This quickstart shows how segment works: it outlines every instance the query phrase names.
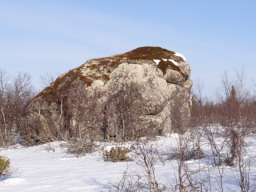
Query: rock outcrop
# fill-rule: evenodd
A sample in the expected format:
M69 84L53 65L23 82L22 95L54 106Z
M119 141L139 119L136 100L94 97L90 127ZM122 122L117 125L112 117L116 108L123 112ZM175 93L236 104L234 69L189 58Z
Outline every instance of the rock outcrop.
M109 57L89 60L83 65L64 74L59 77L48 87L36 96L28 105L29 112L27 124L26 125L29 135L35 137L35 135L49 138L51 135L55 137L73 136L83 138L98 139L114 137L117 139L132 139L136 137L150 134L153 135L164 135L173 132L184 133L187 129L190 117L191 102L190 99L190 92L192 85L190 78L190 68L185 59L182 55L159 47L140 47L124 54L116 55Z

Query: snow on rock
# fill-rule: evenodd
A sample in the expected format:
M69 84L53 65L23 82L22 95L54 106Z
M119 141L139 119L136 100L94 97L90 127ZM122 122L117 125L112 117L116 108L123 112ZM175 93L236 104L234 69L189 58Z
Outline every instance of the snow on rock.
M178 62L174 61L176 60L170 59L168 60L174 64L174 65L179 66Z
M183 54L179 53L176 52L174 55L180 57L185 61L186 61L186 59Z
M158 65L159 64L161 60L157 59L152 60Z

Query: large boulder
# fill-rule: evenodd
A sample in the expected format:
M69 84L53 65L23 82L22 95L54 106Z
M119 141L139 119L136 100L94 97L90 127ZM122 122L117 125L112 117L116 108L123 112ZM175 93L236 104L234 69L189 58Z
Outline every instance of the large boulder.
M116 55L109 57L89 60L85 64L62 75L54 82L35 97L28 105L29 114L27 118L26 127L27 132L26 135L35 138L39 141L53 137L76 137L93 139L114 138L118 140L123 139L133 139L140 136L151 135L165 135L174 132L184 133L187 129L190 117L191 104L190 97L190 92L192 85L190 78L190 68L185 59L181 54L158 47L140 47L124 54Z

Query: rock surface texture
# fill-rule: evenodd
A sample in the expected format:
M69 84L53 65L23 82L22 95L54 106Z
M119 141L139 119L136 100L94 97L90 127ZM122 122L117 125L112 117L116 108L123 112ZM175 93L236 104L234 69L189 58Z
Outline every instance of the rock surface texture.
M114 138L118 140L127 139L132 139L139 136L152 135L165 135L172 132L184 133L187 129L190 118L191 105L190 96L190 92L192 85L190 78L190 68L185 59L182 55L159 47L140 47L124 54L116 55L109 57L89 60L83 65L64 74L59 77L48 87L36 96L28 105L29 113L26 125L29 137L41 136L46 138L55 137L64 137L68 136L93 139Z

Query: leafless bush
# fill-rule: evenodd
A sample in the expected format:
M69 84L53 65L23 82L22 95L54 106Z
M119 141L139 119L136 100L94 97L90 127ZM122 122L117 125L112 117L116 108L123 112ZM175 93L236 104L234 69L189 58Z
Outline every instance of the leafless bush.
M146 183L145 187L151 192L152 191L162 191L163 187L159 182L156 176L155 164L159 163L163 163L163 160L159 152L159 147L157 144L150 142L151 141L146 139L144 140L140 140L140 141L136 143L136 148L135 152L136 158L136 163L141 167L142 167L143 172L142 177L143 175L146 179L145 178Z
M178 191L182 192L193 191L195 192L200 191L204 191L207 187L206 182L207 184L207 178L201 173L205 172L204 167L201 167L200 161L195 162L193 170L188 166L187 161L190 160L200 159L204 157L205 157L205 155L201 149L194 146L198 146L196 145L195 145L193 137L191 137L191 134L186 134L182 135L178 135L177 142L177 148L176 148L174 153L172 152L171 151L169 160L173 160L173 157L176 161L176 163L174 167L173 167L175 171L174 173L175 179L171 179L169 182L170 190L173 191Z
M110 183L110 187L114 189L117 192L132 192L145 191L149 191L145 189L144 184L145 182L141 175L137 174L133 174L129 173L129 167L128 167L125 172L124 172L120 181L116 183Z
M251 167L255 158L256 157L250 157L246 158L243 156L239 156L238 159L238 171L236 177L235 175L235 180L238 184L240 188L241 192L248 192L255 191L256 189L256 183L251 181L252 177Z
M168 186L160 182L159 178L157 177L156 170L155 166L159 163L165 165L165 154L161 153L160 146L155 142L146 139L142 139L137 142L134 151L133 150L135 162L139 167L139 172L134 171L132 172L127 169L124 173L121 180L117 183L110 185L117 191L168 191L180 191L184 192L191 191L205 191L207 180L206 176L200 176L201 172L203 172L203 168L198 165L198 169L190 169L186 163L187 157L185 154L191 146L193 146L191 138L180 135L178 142L179 144L179 151L177 159L177 174L174 172L170 172L176 176L174 181L169 180L171 184ZM202 154L196 154L193 156L194 158L198 155L201 157Z
M155 165L158 163L164 163L162 156L160 154L159 150L159 146L148 139L144 138L139 140L138 140L134 146L134 151L133 149L134 156L134 160L135 164L139 166L139 172L135 171L131 172L128 168L124 173L121 180L116 184L111 184L116 190L117 191L127 191L131 192L140 191L144 191L157 192L166 191L167 189L164 185L160 183L156 175Z
M222 166L226 159L227 159L227 155L223 155L227 146L227 138L220 126L217 125L220 123L220 117L218 109L219 109L219 105L215 105L214 102L210 101L206 98L203 98L201 92L202 89L196 88L199 90L194 89L193 95L192 118L193 121L193 118L197 120L196 126L200 126L200 127L196 129L200 129L194 134L198 135L198 133L200 137L198 143L202 137L206 139L210 147L210 151L211 155L209 156L210 160L209 164L211 165L213 160L213 163L217 168L218 177L213 178L211 168L207 167L204 172L205 178L204 188L210 191L214 188L219 191L223 191L223 182L225 170L225 167ZM218 184L218 186L211 186L213 181L214 179ZM196 125L192 122L192 125Z
M173 153L171 153L169 158L168 159L182 160L184 158L185 161L195 159L193 160L200 159L201 159L205 157L205 153L202 150L198 149L188 149L184 151L177 151Z
M184 160L182 161L201 159L205 157L206 155L202 149L201 148L201 142L202 132L200 128L191 128L186 134L182 135L178 135L177 147L176 148L172 148L170 153L168 155L168 160L180 160L178 161Z
M238 184L240 188L241 192L245 192L254 191L256 190L256 184L255 182L256 181L252 182L252 176L251 168L255 163L255 156L252 156L251 151L246 148L250 146L250 142L246 143L245 140L245 136L238 135L237 140L238 138L237 144L238 142L238 146L235 149L234 153L236 153L236 163L237 175L235 176L235 180ZM238 130L238 134L242 134L239 132Z
M218 186L216 186L212 187L218 190L216 191L220 191L223 192L224 190L224 179L226 167L225 166L225 161L227 164L227 155L225 151L227 147L227 139L223 133L224 132L222 128L217 125L210 125L203 128L204 132L204 135L206 138L210 147L211 157L210 162L212 158L213 159L213 164L217 170L217 177L213 177L210 169L208 169L208 185L212 185L212 181L214 180L217 182ZM212 165L211 161L209 164Z
M73 138L69 140L67 144L67 149L68 147L67 153L73 154L77 156L78 157L82 156L86 154L94 152L96 147L96 144L87 139L88 140L82 140L77 138Z

